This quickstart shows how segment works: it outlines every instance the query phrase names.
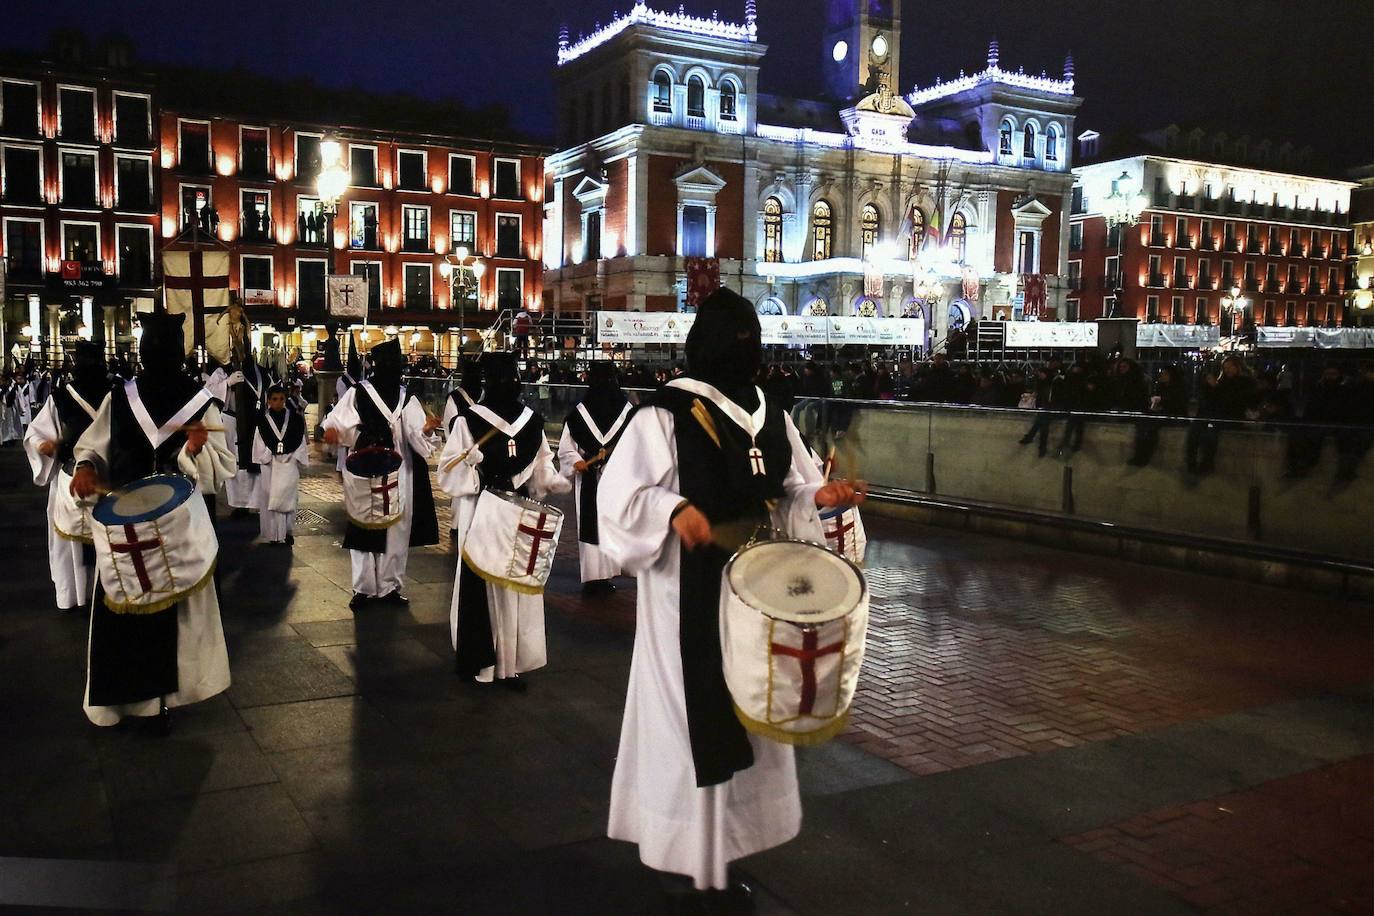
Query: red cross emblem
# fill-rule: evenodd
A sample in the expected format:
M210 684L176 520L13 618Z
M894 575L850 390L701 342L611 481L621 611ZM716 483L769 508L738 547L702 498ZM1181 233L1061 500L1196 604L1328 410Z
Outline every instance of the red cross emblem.
M748 454L751 464L752 473L756 475L764 475L766 472L763 453L755 446L750 449Z
M179 277L164 274L164 284L167 289L181 289L190 290L192 299L192 312L194 324L195 343L202 346L205 342L205 332L204 315L205 305L204 292L208 289L229 289L229 279L227 275L205 277L203 263L203 252L196 250L189 252L188 262L190 275L186 277Z
M370 489L373 494L380 494L382 498L382 511L383 515L390 515L390 492L398 488L398 479L393 479L388 475L384 475L381 484Z
M518 527L519 532L531 535L532 539L531 549L526 570L526 575L533 575L535 568L538 554L542 541L552 539L557 531L544 530L544 525L548 518L547 513L540 513L536 525L533 527L523 524Z
M125 524L123 528L127 539L125 543L110 542L110 547L113 552L129 554L139 583L144 593L152 592L153 587L143 555L144 551L155 549L161 546L162 542L157 538L145 541L139 541L137 533L133 524Z
M842 513L834 519L837 523L835 529L825 531L825 536L827 540L836 540L835 551L843 555L846 547L845 540L846 533L854 530L855 526L854 521L845 522L845 515Z
M803 643L801 649L775 642L771 643L771 654L775 656L785 656L798 659L803 679L799 710L800 715L812 715L817 690L815 667L816 661L824 656L841 652L843 645L843 640L818 649L818 634L815 629L798 627L803 630Z

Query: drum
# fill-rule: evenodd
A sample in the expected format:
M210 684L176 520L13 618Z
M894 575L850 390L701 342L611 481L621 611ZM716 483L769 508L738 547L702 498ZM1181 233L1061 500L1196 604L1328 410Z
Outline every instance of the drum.
M839 555L858 565L863 566L866 549L866 534L862 519L857 508L851 506L824 512L820 515L826 546Z
M863 571L850 560L816 544L794 540L774 540L749 544L733 556L723 571L720 622L724 675L740 722L751 732L791 745L815 745L832 738L844 726L862 665L869 614L869 596Z
M57 469L56 490L54 495L52 524L54 531L59 538L86 543L92 543L90 515L91 505L89 501L79 499L71 493L72 473L68 467L64 466Z
M151 614L163 610L211 582L219 546L204 499L195 483L180 475L160 474L140 479L101 498L90 512L92 537L96 554L96 563L107 606L116 613Z
M391 527L401 519L404 509L405 495L400 485L400 470L403 464L403 457L393 449L378 447L368 447L349 452L342 474L345 511L352 522L364 529L383 529Z
M506 491L482 490L463 544L463 558L470 568L486 581L525 594L541 594L549 577L564 517L558 509Z

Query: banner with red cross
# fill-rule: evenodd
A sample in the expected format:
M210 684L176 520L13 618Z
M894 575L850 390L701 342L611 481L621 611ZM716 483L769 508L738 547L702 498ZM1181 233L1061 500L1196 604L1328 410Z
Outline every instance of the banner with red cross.
M214 320L224 313L230 303L229 282L230 256L227 250L170 250L163 252L163 269L166 312L173 314L183 314L188 317L184 325L188 355L197 345L205 345L207 313Z

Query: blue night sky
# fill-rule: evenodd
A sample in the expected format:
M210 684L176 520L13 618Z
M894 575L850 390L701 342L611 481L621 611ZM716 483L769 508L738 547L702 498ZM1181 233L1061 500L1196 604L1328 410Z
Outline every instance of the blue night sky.
M1133 3L1095 0L905 0L901 89L982 66L989 37L1000 39L1003 66L1059 73L1066 50L1076 56L1079 94L1087 98L1078 127L1157 126L1178 121L1313 145L1339 167L1374 161L1374 126L1368 92L1358 84L1363 33L1349 19L1367 0L1344 0L1312 5L1276 0L1157 0ZM539 137L553 133L551 77L559 23L568 21L574 37L633 0L512 0L472 3L431 0L332 3L201 0L100 2L15 0L5 15L0 47L39 49L55 25L79 26L94 37L113 30L130 34L143 61L247 67L280 78L307 75L322 83L506 105L516 126ZM765 91L812 96L826 0L758 0L761 39L772 47L762 69ZM744 0L691 0L688 11L742 20Z

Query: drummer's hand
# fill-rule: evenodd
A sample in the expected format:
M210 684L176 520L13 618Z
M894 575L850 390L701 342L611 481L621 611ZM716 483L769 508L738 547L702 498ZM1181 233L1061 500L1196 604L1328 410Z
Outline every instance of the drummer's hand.
M441 418L433 415L427 415L424 427L424 433L428 434L440 426L442 422Z
M818 508L835 508L853 506L861 504L866 498L869 484L865 481L857 481L852 484L845 481L832 481L819 489L815 496L815 502Z
M712 533L709 521L703 513L695 507L689 504L676 514L672 521L673 530L677 533L683 543L689 550L708 544L712 541Z
M586 460L578 460L574 465L575 472L580 473L585 473L588 467Z
M43 440L38 444L37 449L39 453L47 457L51 457L56 453L58 446L58 442L51 440Z
M324 441L329 444L334 445L338 445L340 441L340 437L339 432L335 429L327 426L324 430Z
M70 487L70 493L80 499L86 499L102 491L101 482L95 468L90 465L82 464L75 469Z
M228 386L233 386L245 381L245 377L241 371L236 371L226 377L225 384Z
M187 455L193 457L198 455L208 440L208 431L202 422L197 422L186 427L186 435L187 439L185 448Z

